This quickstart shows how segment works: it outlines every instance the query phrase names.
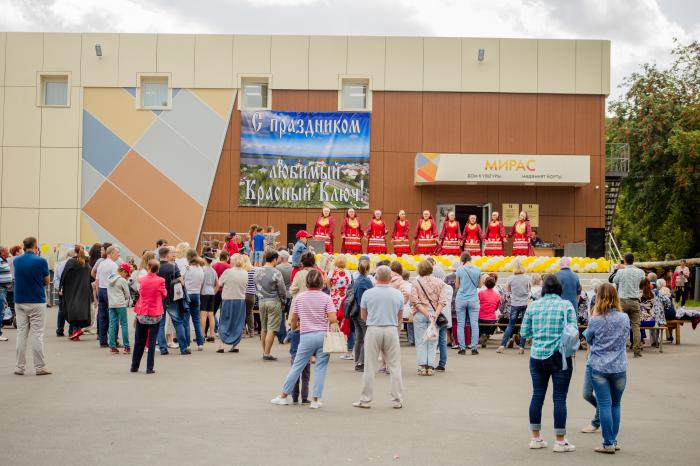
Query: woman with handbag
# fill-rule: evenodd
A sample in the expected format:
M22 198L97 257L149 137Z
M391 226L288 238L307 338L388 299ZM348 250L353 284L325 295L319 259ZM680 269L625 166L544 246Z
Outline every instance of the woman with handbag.
M310 269L305 278L307 290L297 296L293 304L291 314L292 328L299 326L300 334L300 341L293 365L288 374L284 383L282 393L270 401L274 405L291 405L289 396L293 391L296 383L301 373L314 354L316 354L316 361L314 373L314 383L310 408L317 409L323 405L320 400L323 391L326 372L330 356L329 352L324 352L324 341L328 331L339 333L335 307L330 296L321 291L324 281L322 273L315 269Z
M432 276L433 268L431 261L425 260L418 265L417 271L419 276L411 290L410 303L412 307L416 354L416 358L418 366L418 374L422 376L432 376L435 367L434 363L438 341L438 325L446 325L447 321L441 311L446 304L445 296L443 292L444 282Z

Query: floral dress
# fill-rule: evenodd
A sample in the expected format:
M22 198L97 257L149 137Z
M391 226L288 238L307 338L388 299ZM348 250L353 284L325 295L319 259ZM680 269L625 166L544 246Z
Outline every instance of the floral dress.
M337 311L340 311L348 289L352 281L350 273L343 269L335 269L331 274L329 283L330 285L330 296Z

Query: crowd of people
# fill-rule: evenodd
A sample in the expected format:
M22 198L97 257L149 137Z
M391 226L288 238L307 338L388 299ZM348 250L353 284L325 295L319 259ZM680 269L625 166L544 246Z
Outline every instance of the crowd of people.
M328 333L344 334L341 359L352 362L354 370L363 374L360 395L353 407L371 408L375 375L380 371L390 376L392 408L404 407L400 330L405 330L408 344L415 347L415 373L426 378L446 371L450 345L457 355L479 355L495 332L502 332L496 352L501 354L516 345L521 355L530 341L529 363L533 389L529 412L532 450L549 446L540 434L542 405L550 379L553 383L555 452L567 452L576 450L566 439L566 400L572 373L572 358L579 346L589 349L583 397L597 409L590 425L581 430L585 433L603 432L602 453L619 451L620 404L626 381L628 339L635 358L642 356L644 329L650 332L653 347L662 336L658 327L677 315L667 282L634 266L634 256L627 253L606 284L598 281L591 290L584 290L576 273L571 270L569 257L560 259L560 271L544 276L527 274L521 258L516 260L512 276L501 286L495 273L484 273L473 264L470 250L461 251L459 265L447 271L431 256L419 262L414 278L398 261L374 261L367 255L360 257L356 270L349 270L346 256L310 251L307 240L318 236L301 230L294 245L279 246L275 229L252 226L246 242L233 232L222 242L207 243L200 252L183 242L173 247L159 239L154 250L145 250L137 265L123 260L119 246L95 243L87 250L78 244L54 267L54 285L60 296L56 335L63 338L68 323L68 339L77 342L94 333L100 347L112 354L130 354L130 372L138 372L145 353L147 374L155 373L155 353L165 356L175 349L185 357L217 340L216 353L238 353L242 338L259 336L261 360L274 362L273 345L289 343L291 366L278 395L270 401L276 405L304 404L320 409L330 353L324 349ZM8 262L5 248L0 248L0 287L7 295L7 275L2 261L7 262L17 324L17 375L25 374L27 337L31 337L36 375L50 375L44 361L43 335L49 267L40 255L35 238L26 238L21 253ZM132 306L135 315L132 350L126 309ZM684 286L689 276L681 265L674 279ZM325 210L318 222L333 223ZM309 391L312 366L314 370L314 387ZM700 315L690 314L695 326L700 320ZM376 212L372 224L381 220L381 212ZM352 227L352 215L345 220Z

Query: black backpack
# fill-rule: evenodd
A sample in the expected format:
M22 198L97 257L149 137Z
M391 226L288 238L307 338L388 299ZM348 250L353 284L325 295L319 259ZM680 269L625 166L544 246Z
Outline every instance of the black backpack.
M343 303L343 309L344 317L352 319L358 317L360 313L360 308L359 304L355 298L356 287L357 285L357 281L355 281L352 286L347 289L345 299Z

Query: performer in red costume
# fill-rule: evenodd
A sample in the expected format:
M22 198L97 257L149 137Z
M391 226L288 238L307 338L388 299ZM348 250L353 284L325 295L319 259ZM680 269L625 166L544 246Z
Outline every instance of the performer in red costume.
M468 223L465 226L463 234L464 246L464 250L470 253L471 257L480 257L482 254L481 245L481 241L483 237L483 233L480 225L478 224L476 215L470 215Z
M382 218L382 212L379 210L375 210L373 218L369 222L365 231L368 239L368 246L367 251L368 253L383 254L387 253L386 236L388 232L386 225Z
M409 236L410 227L404 210L400 210L394 224L394 229L392 235L392 240L394 253L400 258L403 254L410 254L411 250Z
M512 253L515 257L519 255L526 256L534 255L534 250L531 243L533 236L531 226L526 212L522 211L519 216L519 219L515 222L509 235L513 237L513 244Z
M446 255L461 255L461 232L460 223L455 218L455 212L449 211L443 223L442 230L440 234L441 249L440 253Z
M416 245L414 249L417 254L433 255L436 251L437 245L437 227L434 218L428 210L425 210L422 215L422 218L417 222L414 239L415 238Z
M484 256L504 256L504 243L507 242L507 237L504 226L500 219L500 216L498 212L493 212L484 237Z
M346 253L357 254L362 252L362 246L361 239L363 234L359 220L356 216L355 210L351 208L347 212L344 222L341 228L342 244L341 252L344 254Z
M321 214L317 220L314 229L313 240L324 241L325 245L325 251L330 254L333 254L334 235L335 225L334 218L330 215L331 211L329 207L324 207Z

